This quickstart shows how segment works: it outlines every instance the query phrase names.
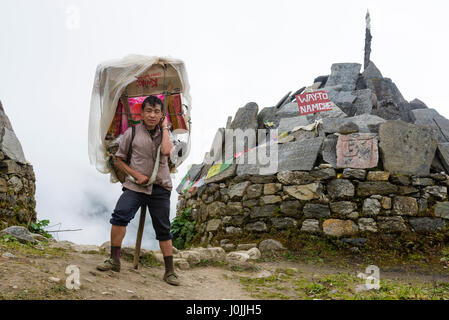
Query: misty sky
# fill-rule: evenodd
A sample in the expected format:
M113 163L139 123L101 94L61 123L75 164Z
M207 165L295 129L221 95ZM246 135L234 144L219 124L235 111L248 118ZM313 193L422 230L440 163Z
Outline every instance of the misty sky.
M77 232L60 233L59 238L81 243L100 244L109 239L109 218L121 191L121 184L110 184L108 175L101 174L90 164L87 151L88 120L92 85L97 64L106 60L120 58L130 53L174 57L185 61L191 87L192 105L192 146L190 155L172 178L174 189L185 174L189 164L201 162L218 127L225 127L227 117L249 102L256 102L260 109L274 105L288 92L312 83L316 76L329 74L332 62L363 62L366 10L370 9L373 40L371 57L384 76L391 78L408 102L417 97L449 119L449 91L447 87L449 44L447 33L449 29L448 6L446 1L226 1L96 1L58 0L48 1L0 0L0 99L22 145L26 158L33 164L36 176L36 196L38 219L50 219L53 229L84 229ZM143 247L156 248L155 236L148 215ZM132 244L135 240L136 216L125 239L125 244ZM171 217L175 216L177 193L173 189Z

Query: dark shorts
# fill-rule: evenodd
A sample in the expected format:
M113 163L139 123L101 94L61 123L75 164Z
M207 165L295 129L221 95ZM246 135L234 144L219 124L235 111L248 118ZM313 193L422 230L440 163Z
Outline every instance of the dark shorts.
M154 183L152 193L151 195L131 190L124 187L121 189L125 192L120 196L110 220L111 225L126 226L134 217L139 208L143 205L147 206L151 216L152 222L156 235L156 239L162 241L172 239L173 236L170 231L170 222L169 218L170 212L170 199L171 191L164 188Z

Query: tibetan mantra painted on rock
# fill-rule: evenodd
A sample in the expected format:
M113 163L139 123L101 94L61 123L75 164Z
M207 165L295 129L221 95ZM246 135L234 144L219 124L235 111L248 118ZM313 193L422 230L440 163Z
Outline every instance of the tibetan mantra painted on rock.
M375 135L368 133L355 133L351 134L338 136L338 139L336 148L337 154L337 168L372 168L377 166L378 162L378 141Z

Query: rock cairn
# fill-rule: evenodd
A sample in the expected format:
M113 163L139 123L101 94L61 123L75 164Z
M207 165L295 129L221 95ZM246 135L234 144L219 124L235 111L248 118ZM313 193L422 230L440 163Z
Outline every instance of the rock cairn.
M184 180L177 188L179 195L177 210L178 214L187 208L192 208L192 216L203 244L233 246L250 233L254 239L263 239L290 230L333 238L362 238L369 234L393 234L401 236L408 233L423 234L447 233L449 218L449 202L447 196L449 165L449 120L417 99L407 102L391 79L384 77L371 60L363 72L359 63L337 63L332 65L330 75L317 77L311 86L300 89L292 95L288 94L276 105L259 110L257 103L251 102L239 109L233 119L229 116L226 128L219 128L205 159L223 156L229 145L225 145L226 129L254 130L268 128L290 133L279 142L277 171L271 174L261 174L257 164L240 164L234 159L225 169L214 175L208 175L212 165L205 162L191 166ZM326 90L333 110L301 115L295 97L298 92L312 92L316 90ZM260 141L246 141L245 150L259 147ZM314 130L291 130L299 125L306 126L314 124Z

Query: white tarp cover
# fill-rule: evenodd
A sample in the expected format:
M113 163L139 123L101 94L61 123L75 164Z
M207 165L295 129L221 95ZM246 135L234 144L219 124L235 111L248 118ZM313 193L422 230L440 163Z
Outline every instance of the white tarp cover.
M190 87L184 63L182 60L167 57L147 56L131 54L121 59L110 60L102 63L97 66L91 98L88 134L88 151L90 163L94 165L98 171L105 174L111 173L111 169L108 164L108 158L105 139L108 130L114 117L119 99L127 85L133 82L154 64L163 63L171 65L177 72L182 84L181 98L183 103L188 106L184 118L190 132L190 116L191 106ZM190 134L188 140L187 147L182 157L177 160L176 166L179 166L188 155L190 150ZM115 175L111 175L111 182L117 182Z

